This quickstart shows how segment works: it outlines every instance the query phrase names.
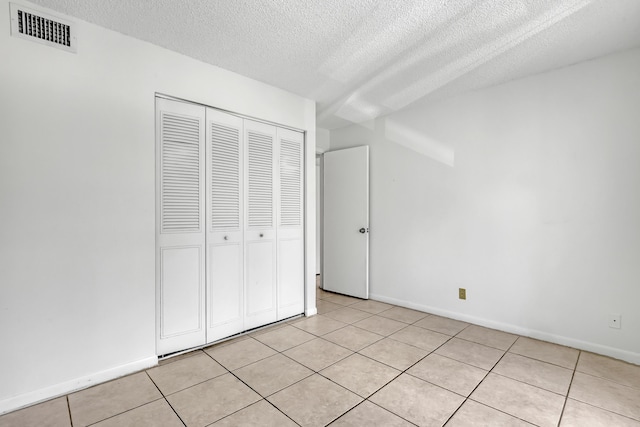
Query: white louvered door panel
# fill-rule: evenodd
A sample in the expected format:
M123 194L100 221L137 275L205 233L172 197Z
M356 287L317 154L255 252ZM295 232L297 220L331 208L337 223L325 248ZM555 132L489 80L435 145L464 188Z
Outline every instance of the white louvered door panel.
M207 148L206 152L208 208L207 215L208 274L207 283L208 316L207 343L244 331L244 314L243 263L244 259L242 179L243 163L243 120L239 117L209 108L207 112Z
M205 279L204 172L204 139L205 109L195 105L158 98L156 102L156 204L156 286L157 322L157 353L161 355L204 344L205 340Z
M244 130L246 151L245 188L246 199L245 246L245 328L249 329L276 321L277 317L276 302L276 229L275 215L276 211L274 182L276 159L276 127L267 124L244 120Z
M304 254L303 197L304 171L303 164L304 142L304 135L299 132L278 128L277 133L277 150L278 155L277 180L278 198L277 209L277 255L278 269L277 273L278 281L278 320L293 316L304 312Z

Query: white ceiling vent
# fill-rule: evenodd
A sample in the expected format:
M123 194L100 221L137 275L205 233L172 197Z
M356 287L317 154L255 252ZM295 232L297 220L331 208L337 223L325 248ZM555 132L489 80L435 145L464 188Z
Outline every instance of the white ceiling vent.
M45 13L27 8L21 5L10 3L11 17L11 35L62 49L74 53L76 52L76 32L74 23L55 17Z

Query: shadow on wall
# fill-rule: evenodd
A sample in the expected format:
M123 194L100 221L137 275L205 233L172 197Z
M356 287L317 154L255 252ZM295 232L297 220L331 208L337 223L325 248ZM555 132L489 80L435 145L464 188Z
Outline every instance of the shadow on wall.
M428 136L405 125L397 122L389 118L384 118L383 121L385 138L389 141L396 143L448 166L454 167L455 155L455 150L451 144L433 139Z

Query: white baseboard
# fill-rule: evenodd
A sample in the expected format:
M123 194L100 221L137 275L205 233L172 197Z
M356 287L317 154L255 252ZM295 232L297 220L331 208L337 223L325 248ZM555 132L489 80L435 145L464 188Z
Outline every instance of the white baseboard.
M145 358L89 375L16 396L0 400L0 415L12 411L50 399L64 395L133 373L157 365L158 361L157 355Z
M310 308L305 311L305 316L309 317L317 314L317 309L314 305L314 307Z
M371 299L425 312L499 330L536 339L566 346L599 354L611 357L635 364L640 365L640 354L595 343L589 342L536 330L517 326L488 319L471 316L461 313L453 312L407 301L397 299L375 294L370 294Z

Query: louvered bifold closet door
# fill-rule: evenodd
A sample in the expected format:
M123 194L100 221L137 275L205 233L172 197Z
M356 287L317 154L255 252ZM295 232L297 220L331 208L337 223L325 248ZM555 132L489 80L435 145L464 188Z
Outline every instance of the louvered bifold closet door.
M186 103L156 98L156 279L157 329L157 353L161 355L205 344L205 269L204 164L205 108Z
M207 342L211 342L244 331L243 250L243 200L242 196L243 182L242 178L243 162L243 120L239 117L209 108L207 112L207 191L209 208L207 214L207 229L208 293L208 319Z
M300 132L278 128L277 133L278 172L277 185L278 192L277 215L277 232L278 320L293 316L304 312L304 249L303 196L304 171L303 164L304 135Z
M249 329L276 321L277 317L276 306L276 226L275 217L276 211L274 182L276 157L275 153L276 127L267 124L245 120L244 127L245 143L246 147L245 176L246 213L245 234L245 328Z

